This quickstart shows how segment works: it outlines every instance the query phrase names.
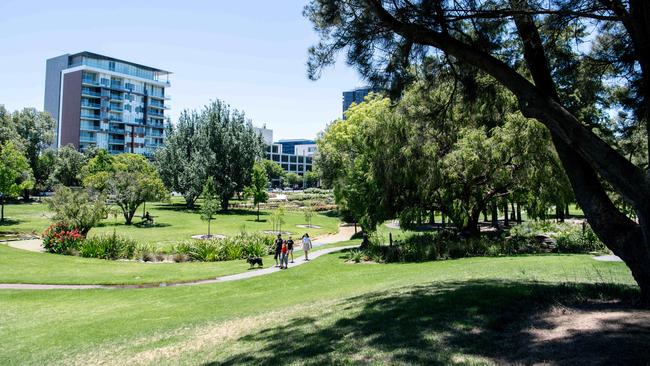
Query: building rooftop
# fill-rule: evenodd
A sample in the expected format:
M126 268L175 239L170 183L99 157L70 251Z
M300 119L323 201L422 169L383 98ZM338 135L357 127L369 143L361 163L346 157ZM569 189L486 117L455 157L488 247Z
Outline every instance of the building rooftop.
M86 57L104 60L120 62L126 64L146 70L155 72L160 75L167 75L172 74L172 72L140 64L128 61L107 56L87 51L83 51L78 53L68 55L70 58L81 57Z

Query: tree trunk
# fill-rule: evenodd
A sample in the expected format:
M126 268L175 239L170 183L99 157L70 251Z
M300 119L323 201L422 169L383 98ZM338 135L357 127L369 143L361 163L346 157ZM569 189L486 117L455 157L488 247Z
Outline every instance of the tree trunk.
M507 227L509 226L508 206L508 202L506 200L503 206L504 206L504 226Z
M513 221L517 221L516 212L515 201L511 202L511 213L510 220Z
M498 208L496 204L492 204L494 205L491 205L491 224L494 228L499 229L498 216Z
M24 189L23 192L23 201L26 202L30 201L30 196L31 190L29 189Z
M516 213L516 220L518 223L522 223L521 206L518 202L517 204Z
M556 220L560 222L564 222L565 221L564 212L562 205L556 205Z
M133 216L134 216L137 209L137 205L136 207L131 209L131 208L124 210L123 214L124 214L125 221L125 225L131 225L132 223Z
M229 208L229 197L225 196L222 196L221 201L221 205L222 211L227 212Z
M570 217L570 206L571 205L567 204L565 206L565 217Z
M487 211L484 210L483 213L483 221L486 222L488 221L487 215Z
M260 203L258 203L257 206L257 221L260 221Z
M0 201L1 210L0 208L0 222L3 222L4 220L4 215L5 201L6 200L2 199Z
M212 237L211 236L211 219L208 219L208 238Z

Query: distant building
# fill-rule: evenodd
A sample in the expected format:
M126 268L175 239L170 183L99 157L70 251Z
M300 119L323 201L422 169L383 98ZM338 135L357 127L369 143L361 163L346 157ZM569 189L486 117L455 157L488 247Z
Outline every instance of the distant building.
M313 166L313 157L316 152L316 146L315 141L304 139L282 140L273 143L273 130L264 128L256 128L266 143L266 159L279 163L285 172L290 173L295 173L299 175L303 175L307 172L312 170Z
M371 92L375 92L378 91L372 88L364 87L366 88L359 88L352 90L343 92L343 102L342 106L343 118L345 118L345 113L352 103L360 104L360 103L364 102L365 97Z
M167 102L169 98L165 91L170 85L168 77L171 72L89 52L82 52L75 54L67 54L48 59L46 63L46 75L44 109L54 117L56 124L54 133L56 148L70 144L81 150L93 147L106 149L111 153L136 153L151 157L156 149L164 144L165 111L169 109Z

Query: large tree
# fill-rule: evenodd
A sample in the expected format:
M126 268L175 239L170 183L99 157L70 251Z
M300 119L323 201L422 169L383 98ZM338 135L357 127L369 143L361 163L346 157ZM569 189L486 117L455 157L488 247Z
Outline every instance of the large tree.
M371 83L397 91L410 82L411 68L426 65L426 58L444 59L450 69L480 69L517 96L520 111L527 117L537 119L549 130L556 150L567 174L577 200L599 238L628 265L641 290L642 302L650 303L650 174L625 156L598 131L598 121L593 111L611 107L620 110L629 126L642 126L645 131L646 150L650 150L650 50L647 46L650 38L650 2L639 0L564 1L556 0L541 2L523 0L497 1L454 0L389 1L377 0L312 0L305 10L321 37L321 42L310 50L309 71L311 77L318 77L322 68L335 62L337 52L346 48L349 63L355 65ZM619 105L606 105L590 89L602 90L610 82L616 83L621 96ZM606 183L632 207L638 218L637 223L615 206L605 190ZM573 30L572 36L578 46L566 46L566 29Z
M87 156L76 150L73 145L66 145L58 150L55 157L53 170L50 176L50 185L63 185L69 187L79 187L82 183L82 169L88 160Z
M224 102L217 100L204 107L199 116L200 124L197 138L194 143L205 148L202 152L207 162L206 169L208 176L213 177L221 204L222 210L227 211L229 207L229 202L235 193L242 192L246 186L250 184L251 174L255 161L261 157L263 152L263 142L260 136L253 127L250 121L246 119L244 113L232 108Z
M269 197L267 190L269 182L264 166L260 163L255 162L253 168L250 185L245 188L244 192L246 196L253 199L253 203L257 208L257 221L259 221L260 211L260 203L267 202Z
M176 125L168 124L164 146L156 152L155 164L163 181L168 188L183 195L188 208L194 207L194 203L201 193L207 178L207 146L197 143L198 131L202 121L196 112L187 110L182 112Z
M4 206L7 199L18 196L23 189L30 189L33 185L31 170L28 161L20 150L16 148L12 142L8 141L0 145L0 222L4 221Z
M46 153L46 149L50 147L53 141L54 120L49 113L39 111L34 108L24 108L23 110L14 112L12 117L14 127L21 140L21 143L32 170L37 188L41 189L47 186L47 182L51 171L50 167L41 161L41 157ZM22 193L25 199L29 199L30 190L26 190Z

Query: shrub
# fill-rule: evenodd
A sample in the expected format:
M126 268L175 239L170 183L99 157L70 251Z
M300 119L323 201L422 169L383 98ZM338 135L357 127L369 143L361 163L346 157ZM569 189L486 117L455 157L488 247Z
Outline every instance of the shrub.
M103 197L87 189L73 189L63 186L59 186L52 197L47 199L48 206L55 214L54 219L67 224L67 225L76 227L80 233L85 237L91 228L97 225L106 214L106 209Z
M61 222L50 225L43 234L43 246L46 251L50 253L63 254L71 254L78 250L83 240L83 237L77 228L72 227L64 223Z
M603 243L599 240L593 231L588 225L583 229L578 227L556 234L555 238L557 242L557 246L558 252L565 253L587 253L597 251L606 251L607 249Z
M358 249L351 249L348 253L348 261L353 261L351 262L359 263L364 259L365 255L363 251Z
M129 259L135 257L137 246L133 240L119 236L115 232L110 235L102 235L86 239L82 244L79 252L80 256L90 258L108 259L112 260L119 259Z
M269 253L269 250L273 248L273 237L265 235L246 233L240 233L239 235L227 238L206 240L191 240L180 242L172 247L172 253L185 255L188 259L196 261L219 261L243 259L250 257L260 257Z

